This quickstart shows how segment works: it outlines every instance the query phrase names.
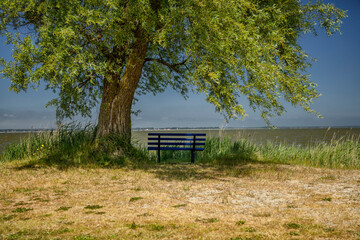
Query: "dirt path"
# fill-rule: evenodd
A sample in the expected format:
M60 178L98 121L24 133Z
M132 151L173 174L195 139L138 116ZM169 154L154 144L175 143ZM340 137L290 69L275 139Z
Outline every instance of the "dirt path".
M75 168L64 171L51 168L42 168L18 170L8 166L0 166L0 239L137 239L329 239L360 239L360 170L331 170L282 165L258 164L247 165L221 169L207 166L171 165L139 170L119 169L87 169Z

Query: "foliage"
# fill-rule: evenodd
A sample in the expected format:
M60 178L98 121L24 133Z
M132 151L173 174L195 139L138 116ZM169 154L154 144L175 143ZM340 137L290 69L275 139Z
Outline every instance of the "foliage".
M247 116L240 102L248 101L252 108L260 110L262 116L266 121L274 114L281 114L284 110L279 98L283 97L294 105L299 105L309 112L313 112L309 106L313 99L319 96L315 89L316 86L304 72L310 65L309 57L299 45L298 38L305 33L316 33L319 28L323 28L328 35L338 32L342 18L346 16L344 11L322 1L302 3L298 0L150 0L129 1L111 0L104 1L94 0L85 1L1 0L0 5L0 33L6 34L9 44L13 44L13 60L1 60L2 69L0 73L3 78L9 78L12 83L10 89L16 92L25 91L29 87L37 87L42 80L48 89L58 93L59 97L48 103L57 107L57 117L71 117L77 114L90 115L91 110L102 94L104 80L117 76L122 77L132 53L136 52L135 40L141 40L147 44L146 58L137 60L143 62L142 77L137 89L138 95L150 92L154 94L170 86L185 95L189 89L205 93L208 101L229 118Z

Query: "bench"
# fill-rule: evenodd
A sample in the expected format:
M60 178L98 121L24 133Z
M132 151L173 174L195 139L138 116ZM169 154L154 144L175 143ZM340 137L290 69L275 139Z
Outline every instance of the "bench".
M205 146L205 142L206 138L203 137L207 135L204 133L148 133L148 150L153 150L157 151L158 161L160 164L160 150L184 150L191 151L191 163L195 163L195 151L203 151L205 147L197 147L200 146Z

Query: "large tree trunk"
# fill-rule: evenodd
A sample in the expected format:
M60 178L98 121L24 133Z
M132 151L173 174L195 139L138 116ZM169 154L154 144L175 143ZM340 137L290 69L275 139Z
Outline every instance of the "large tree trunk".
M130 139L131 135L131 109L135 91L141 76L148 44L145 38L138 37L132 45L132 50L129 56L124 75L121 77L115 74L111 75L104 79L102 100L99 114L97 136L103 136L112 133L116 133Z

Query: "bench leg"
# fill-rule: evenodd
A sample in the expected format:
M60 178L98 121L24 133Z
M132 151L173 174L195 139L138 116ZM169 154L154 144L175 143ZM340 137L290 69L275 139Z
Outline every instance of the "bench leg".
M194 163L195 161L195 151L191 151L191 163Z
M160 163L160 150L158 150L157 153L158 159L158 163Z

